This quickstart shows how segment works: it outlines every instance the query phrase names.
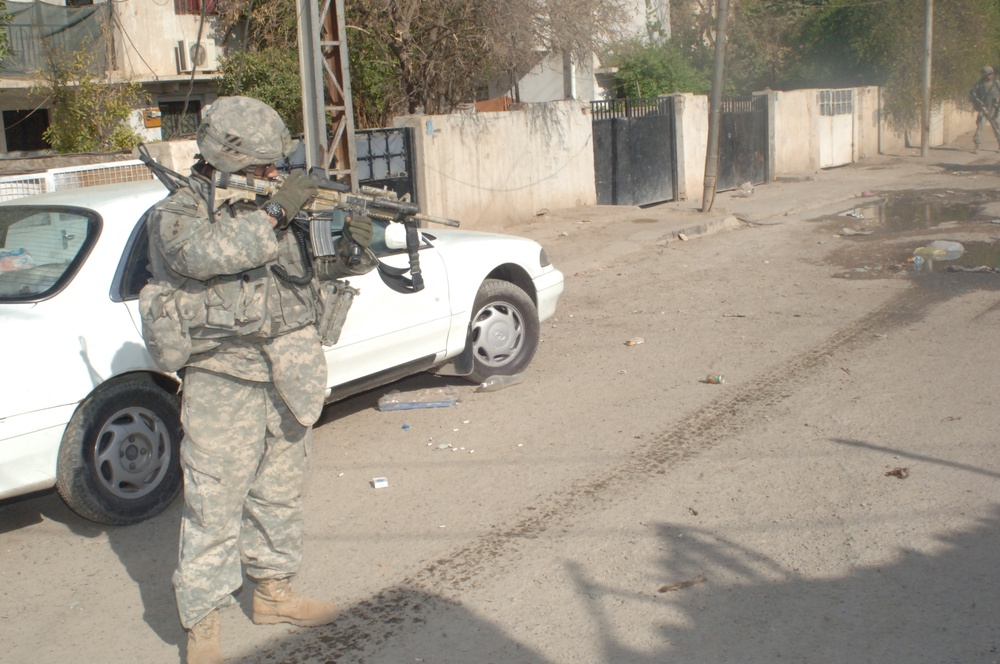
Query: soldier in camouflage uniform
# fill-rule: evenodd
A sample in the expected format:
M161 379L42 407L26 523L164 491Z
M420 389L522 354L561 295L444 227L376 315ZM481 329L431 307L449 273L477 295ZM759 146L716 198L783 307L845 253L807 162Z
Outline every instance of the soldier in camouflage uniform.
M1000 86L995 79L993 67L985 65L981 70L981 77L979 81L972 89L969 94L972 101L978 112L976 122L976 129L973 139L975 152L979 150L982 142L984 125L989 124L1000 147L1000 130L998 130L997 121L998 109L1000 109Z
M151 271L155 282L168 284L187 298L192 349L183 372L182 422L184 429L181 458L184 475L184 501L178 563L173 582L182 626L188 631L187 663L222 662L219 608L234 602L232 594L242 586L241 562L257 585L253 597L253 621L259 624L288 623L304 626L326 625L335 619L336 607L329 602L307 598L291 590L288 581L299 569L303 540L303 491L310 460L311 427L323 410L327 368L316 327L322 304L312 270L288 225L317 187L303 171L289 175L269 201L215 204L215 174L236 173L263 178L276 175L273 164L291 151L291 141L285 125L273 108L248 97L219 98L209 109L196 135L201 157L187 182L155 207L149 219ZM371 221L363 218L344 233L365 247L371 239Z

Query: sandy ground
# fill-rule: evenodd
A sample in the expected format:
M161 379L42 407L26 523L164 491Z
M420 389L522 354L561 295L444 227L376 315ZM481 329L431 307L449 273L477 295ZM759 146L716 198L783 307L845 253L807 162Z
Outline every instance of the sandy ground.
M671 237L706 218L685 202L652 208L561 210L527 222L515 231L541 240L567 278L557 317L544 324L540 349L521 385L487 394L460 380L417 377L392 386L400 391L451 384L462 400L451 408L387 412L373 408L383 389L329 407L316 430L305 564L297 586L342 604L345 617L329 628L260 627L249 623L247 590L224 616L224 643L230 662L475 663L650 662L997 662L1000 643L1000 602L995 561L1000 540L1000 456L995 449L1000 275L993 273L914 273L905 258L933 238L992 245L1000 234L989 204L974 220L888 230L856 217L834 216L893 190L940 193L941 201L965 201L1000 185L1000 153L969 154L962 143L922 159L910 153L812 175L807 181L760 186L749 199L720 193L712 219L734 218L718 232L684 242ZM177 662L183 651L169 580L174 563L179 506L139 527L108 529L78 520L50 493L0 504L0 662ZM388 477L386 490L369 486L375 476ZM708 373L724 375L722 385L704 383ZM845 226L871 235L842 236Z

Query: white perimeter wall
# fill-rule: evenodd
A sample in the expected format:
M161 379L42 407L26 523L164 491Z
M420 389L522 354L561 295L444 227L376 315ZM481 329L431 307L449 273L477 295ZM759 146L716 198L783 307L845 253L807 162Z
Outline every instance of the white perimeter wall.
M499 229L539 213L544 207L551 209L596 203L591 114L588 102L562 101L543 104L529 104L508 112L399 117L394 125L413 127L418 196L424 213L459 219L465 229Z

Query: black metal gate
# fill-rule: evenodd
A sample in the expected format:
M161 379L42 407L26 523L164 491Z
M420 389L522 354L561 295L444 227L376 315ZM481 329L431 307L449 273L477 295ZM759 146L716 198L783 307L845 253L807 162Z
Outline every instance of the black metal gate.
M719 170L716 190L721 191L739 188L743 183L760 184L766 182L768 169L768 124L766 95L756 95L751 97L726 98L722 101L720 121L719 156Z
M357 162L357 176L359 184L389 189L401 197L409 194L411 202L418 203L412 156L413 129L409 127L402 128L380 128L355 131L355 139Z
M595 175L598 205L644 205L677 199L676 143L674 133L674 99L670 97L592 101Z

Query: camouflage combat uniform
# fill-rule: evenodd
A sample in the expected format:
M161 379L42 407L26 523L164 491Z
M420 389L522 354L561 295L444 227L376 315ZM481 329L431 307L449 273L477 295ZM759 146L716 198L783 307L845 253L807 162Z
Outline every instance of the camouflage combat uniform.
M984 125L989 125L1000 147L1000 134L995 123L990 123L990 118L997 122L998 109L1000 109L1000 86L993 75L992 67L984 67L979 81L969 93L971 98L976 102L978 112L976 120L976 130L973 138L974 146L978 150L982 142Z
M288 578L298 571L303 540L302 495L309 465L311 427L323 408L327 368L315 325L320 305L315 281L299 285L277 278L269 268L276 263L294 277L306 274L293 233L272 228L268 215L251 204L224 205L212 216L204 199L210 182L193 171L188 183L156 206L150 217L150 255L153 278L204 297L204 320L195 321L191 330L194 348L183 374L182 422L184 430L181 459L185 482L179 564L173 579L181 622L188 630L216 608L233 602L232 593L242 586L241 561L246 564L248 576L259 580Z

